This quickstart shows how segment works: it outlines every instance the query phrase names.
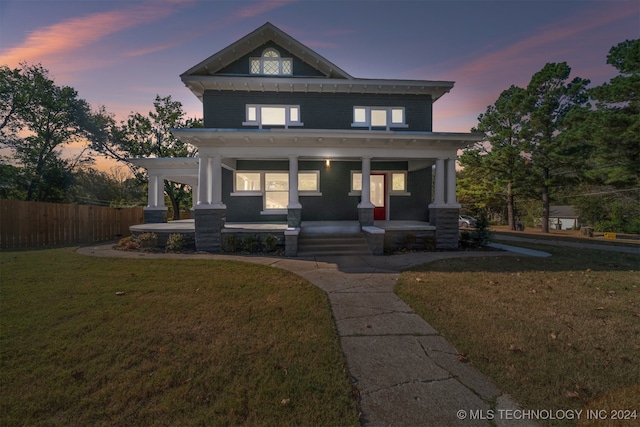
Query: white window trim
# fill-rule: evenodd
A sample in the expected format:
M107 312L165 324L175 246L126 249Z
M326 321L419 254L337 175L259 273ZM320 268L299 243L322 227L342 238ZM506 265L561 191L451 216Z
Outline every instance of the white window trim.
M241 124L244 126L258 126L258 130L263 128L262 117L262 107L271 108L285 108L285 125L279 125L265 124L265 126L275 126L277 127L282 126L286 129L292 126L304 126L304 123L300 121L301 113L299 105L288 105L266 104L247 104L245 107L245 117L248 119ZM290 118L292 109L298 109L298 120L293 122ZM255 120L248 120L250 108L255 108Z
M388 196L411 196L410 192L406 190L408 183L408 171L397 170L381 171L375 170L370 174L385 174L385 180L387 188L387 192ZM401 191L397 190L392 190L392 174L399 174L401 173L405 175L405 190ZM361 190L353 190L353 174L361 174L361 170L351 170L350 186L350 190L347 196L361 196Z
M234 191L229 195L233 197L263 197L263 210L259 213L262 215L278 215L283 213L287 213L287 209L267 209L264 207L265 185L265 173L284 173L288 174L289 170L243 170L241 171L234 171L234 175L233 179ZM260 174L260 186L261 190L238 190L236 187L236 179L235 175L237 172L248 173L256 173ZM316 173L318 186L316 190L298 190L299 196L301 197L314 196L322 196L322 192L320 190L320 170L299 170L299 173Z
M373 126L371 123L371 110L382 110L386 111L386 125L385 130L389 131L392 128L407 128L405 111L404 107L397 106L393 107L375 106L353 106L353 119L352 127L358 127L367 128L370 130L380 128L383 126ZM402 110L403 119L403 123L392 123L392 114L394 110ZM365 109L365 122L355 122L355 113L356 109Z

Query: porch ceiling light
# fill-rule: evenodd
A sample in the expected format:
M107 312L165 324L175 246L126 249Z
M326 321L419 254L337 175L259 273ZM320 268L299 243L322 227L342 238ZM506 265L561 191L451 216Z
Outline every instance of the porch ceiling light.
M331 160L330 159L326 159L325 161L325 165L327 168L330 167L331 163Z

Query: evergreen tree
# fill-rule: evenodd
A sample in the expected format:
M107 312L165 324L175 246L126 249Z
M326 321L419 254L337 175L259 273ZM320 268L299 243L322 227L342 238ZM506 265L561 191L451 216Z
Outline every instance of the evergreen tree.
M523 154L525 147L522 132L526 111L524 110L526 97L526 90L512 85L510 88L502 92L495 104L487 107L486 112L478 117L478 128L471 131L483 133L486 139L464 152L460 159L460 164L465 168L471 168L483 171L488 182L484 183L487 190L497 187L504 195L506 201L508 222L510 229L515 230L515 195L519 189L523 188L522 184L527 176L528 163ZM476 181L473 186L478 187L481 181Z
M568 82L571 70L566 62L546 64L541 71L534 74L527 88L526 109L528 115L521 134L527 141L527 152L531 160L531 170L536 180L542 203L542 231L546 233L549 229L550 203L554 186L561 185L574 177L572 173L577 158L574 153L583 150L585 142L561 135L566 129L570 114L584 107L587 101L587 90L588 80L577 77Z

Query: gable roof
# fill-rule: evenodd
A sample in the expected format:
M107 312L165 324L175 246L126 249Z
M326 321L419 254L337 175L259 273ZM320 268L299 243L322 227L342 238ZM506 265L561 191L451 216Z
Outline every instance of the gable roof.
M205 90L222 91L302 92L329 93L389 94L408 95L423 95L430 96L433 103L453 88L455 82L449 81L383 79L369 79L355 78L328 60L290 36L272 24L268 22L262 26L186 71L180 77L184 84L202 101ZM327 77L297 77L250 75L236 76L215 74L269 42L274 42Z
M272 24L268 22L249 34L211 56L183 73L181 77L185 76L202 75L200 76L212 75L261 46L271 41L285 48L297 57L322 73L328 78L349 79L354 78L337 66L311 49L296 40Z

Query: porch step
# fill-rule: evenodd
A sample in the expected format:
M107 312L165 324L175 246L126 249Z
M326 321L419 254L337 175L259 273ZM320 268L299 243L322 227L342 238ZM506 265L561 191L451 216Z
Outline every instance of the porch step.
M304 231L299 235L298 246L298 257L313 256L357 255L372 255L364 236L361 232L353 233L329 233L325 234L315 233L304 233Z

